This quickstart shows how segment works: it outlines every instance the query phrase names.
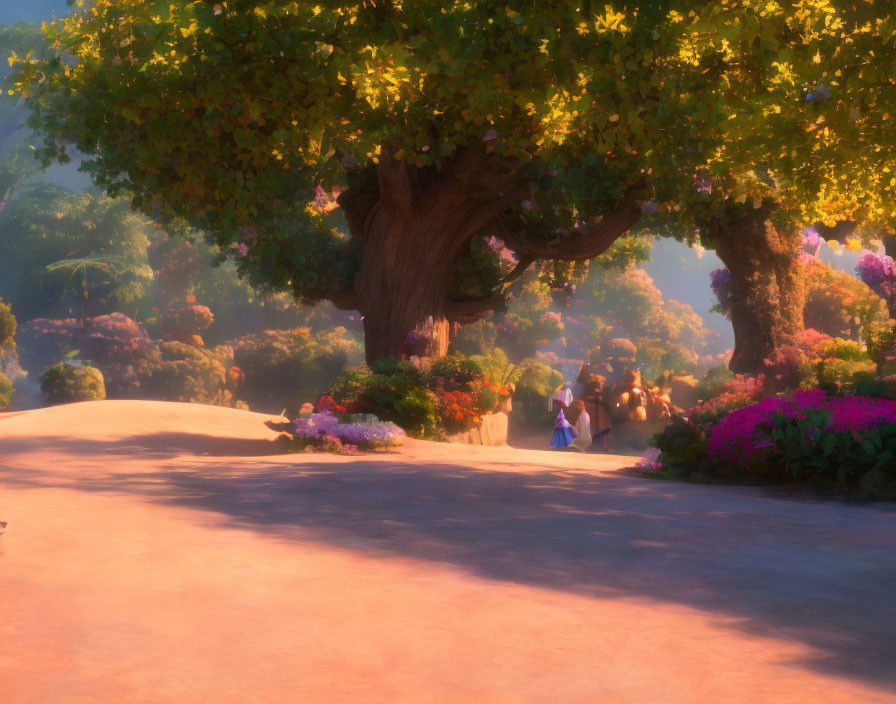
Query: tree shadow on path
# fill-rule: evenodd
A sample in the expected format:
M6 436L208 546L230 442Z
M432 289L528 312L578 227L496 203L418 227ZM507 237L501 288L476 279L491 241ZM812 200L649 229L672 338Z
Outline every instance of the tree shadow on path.
M104 474L76 483L58 482L60 474L29 473L0 467L0 482L22 486L64 486L78 490L127 492L154 501L213 512L230 524L297 541L317 541L368 554L406 556L456 567L481 577L543 587L593 597L641 597L682 604L733 619L724 625L763 636L793 639L811 646L817 655L799 664L830 674L852 677L896 690L896 510L890 507L773 498L753 489L684 485L643 479L620 473L596 474L555 469L521 471L539 464L521 451L518 470L506 462L498 472L439 462L421 463L403 455L319 458L315 455L252 460L196 458L195 469L158 461L148 473ZM56 438L51 446L75 455L108 457L142 443L135 439L107 444ZM158 448L158 436L145 436L142 445ZM477 464L490 464L486 456L473 458ZM168 458L179 453L176 443Z

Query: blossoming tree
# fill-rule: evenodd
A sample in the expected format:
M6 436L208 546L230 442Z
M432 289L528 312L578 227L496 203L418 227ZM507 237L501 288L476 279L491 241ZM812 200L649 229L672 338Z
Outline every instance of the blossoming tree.
M363 313L367 359L397 354L411 331L425 329L430 355L445 354L452 322L468 321L500 304L506 280L487 287L456 287L454 272L470 265L481 237L497 236L515 252L519 264L504 277L511 280L535 260L586 260L598 255L641 218L643 207L675 217L677 236L700 226L739 280L744 302L732 316L739 343L734 366L754 367L776 342L800 326L789 300L800 295L789 265L793 239L785 230L768 226L774 215L805 208L805 217L838 202L845 152L858 123L876 131L878 117L842 121L852 108L833 93L837 43L858 33L863 18L826 0L804 0L786 7L757 0L646 3L639 10L626 3L509 2L361 2L336 4L254 0L209 1L77 0L73 15L46 28L58 58L22 62L17 81L46 140L41 157L65 160L70 142L89 157L85 167L110 194L128 193L138 209L208 231L255 283L292 290L300 300L327 300ZM854 43L861 48L891 29L876 25ZM867 182L859 195L863 203L876 197L877 185ZM839 128L838 149L829 149L828 131ZM856 89L875 80L857 69ZM822 169L806 169L810 155ZM876 156L862 173L875 173Z

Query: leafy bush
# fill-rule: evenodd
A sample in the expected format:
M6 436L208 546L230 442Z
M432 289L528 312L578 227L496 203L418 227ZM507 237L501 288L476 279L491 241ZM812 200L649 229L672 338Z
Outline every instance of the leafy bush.
M8 376L0 370L0 409L8 408L11 402L15 392L14 385Z
M648 439L648 444L661 452L652 465L661 469L664 475L673 479L690 477L694 473L710 473L713 468L707 453L708 434L703 426L674 415L670 423L662 432Z
M14 387L9 375L14 375L19 371L16 346L14 339L17 325L15 316L13 315L11 307L0 300L0 409L9 407L14 393Z
M94 367L83 365L76 365L65 362L61 362L46 369L40 376L41 384L41 391L46 394L48 403L52 405L84 401L101 400L105 399L106 395L103 376L100 370Z
M806 295L804 310L804 320L807 328L813 328L825 334L835 337L846 337L857 340L867 338L867 326L872 323L886 323L889 318L886 302L867 284L848 273L811 258L803 267Z
M278 411L295 398L315 398L351 364L356 364L363 357L360 345L347 335L344 328L337 328L328 333L312 333L309 328L298 328L293 330L272 330L239 338L231 343L234 350L234 363L242 375L237 392L239 398L255 408Z
M4 348L13 342L17 327L16 319L12 312L11 306L0 300L0 349Z
M677 373L689 373L695 371L698 365L698 355L680 344L670 342L657 338L637 338L635 342L637 349L635 363L642 368L643 376L651 378L657 376L666 370L671 370Z
M226 347L215 348L211 350L175 341L162 342L157 354L138 363L136 370L141 398L229 406L233 404L234 377L227 372L232 366L232 350Z
M415 438L438 437L439 427L436 395L428 388L425 376L409 362L396 362L390 363L379 363L375 371L362 367L350 369L342 376L330 383L329 392L334 400L352 414L373 414L386 421L394 422Z
M876 377L876 366L866 351L861 349L857 341L838 339L822 344L818 350L821 358L815 365L815 370L818 386L830 393L839 393L855 390L859 384L873 381Z
M483 319L463 326L452 339L450 350L453 353L468 355L486 355L497 347L497 336L498 332L496 324L491 320Z
M724 385L728 382L733 380L735 376L726 365L718 365L707 370L703 379L696 386L695 391L698 397L705 401L713 398L722 393Z
M383 359L375 361L372 370L365 367L353 368L330 384L330 394L335 402L350 413L374 414L380 418L396 423L414 437L437 437L445 433L454 433L469 429L481 422L482 415L496 410L500 401L513 393L511 385L496 386L489 381L478 359L452 355L432 362L427 369L405 360ZM513 371L497 363L489 369L491 374L513 376Z

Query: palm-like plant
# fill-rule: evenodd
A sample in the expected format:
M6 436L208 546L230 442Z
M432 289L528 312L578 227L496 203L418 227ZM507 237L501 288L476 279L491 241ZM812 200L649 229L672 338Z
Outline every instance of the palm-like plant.
M81 295L83 302L81 308L81 317L84 317L89 295L88 288L88 271L93 271L103 273L109 276L119 275L123 261L120 256L95 254L90 254L83 257L65 259L54 262L46 266L46 272L64 271L68 273L73 285L76 278L80 278L81 288Z

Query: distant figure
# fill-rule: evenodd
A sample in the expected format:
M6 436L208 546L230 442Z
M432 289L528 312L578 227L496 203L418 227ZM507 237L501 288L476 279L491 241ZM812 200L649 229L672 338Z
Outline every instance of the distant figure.
M569 447L577 437L577 432L566 419L562 409L558 413L550 444L551 448L561 449L565 449Z
M591 429L591 417L587 410L583 400L576 400L572 403L578 412L578 418L576 424L577 437L574 444L581 449L584 450L590 446L592 442Z

